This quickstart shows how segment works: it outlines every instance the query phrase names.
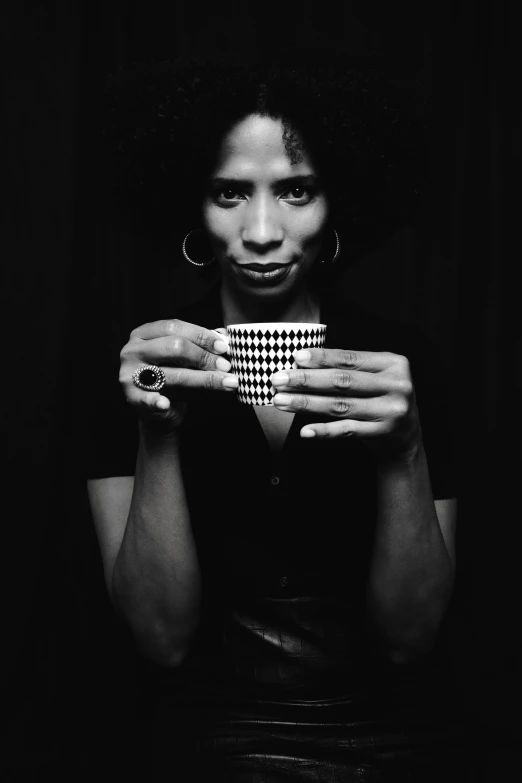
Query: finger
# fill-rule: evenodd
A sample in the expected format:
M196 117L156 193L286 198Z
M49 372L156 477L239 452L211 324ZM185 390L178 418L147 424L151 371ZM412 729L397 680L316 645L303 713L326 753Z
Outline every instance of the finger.
M226 327L221 327L212 330L218 337L218 343L222 341L226 347L226 352L228 355L230 348L230 339L227 333Z
M147 422L147 426L159 426L163 429L164 423L169 422L169 429L174 424L179 424L183 418L183 405L180 410L179 404L172 412L170 399L161 395L157 392L143 392L135 403L141 418Z
M161 418L165 414L169 411L171 403L169 399L158 392L147 392L136 390L139 394L132 394L132 402L140 407L145 409L152 414L157 415Z
M356 351L336 349L312 348L295 352L294 357L299 365L309 368L336 368L350 370L360 370L366 372L380 372L390 368L400 359L404 358L388 352L380 352Z
M228 387L223 385L224 379L235 378L232 374L215 371L210 371L206 372L183 368L171 368L163 366L162 369L165 375L165 384L162 389L163 396L173 396L178 388L220 391L234 391L234 387ZM128 377L122 377L121 382L127 386L127 398L130 402L139 403L143 394L151 394L151 392L144 392L134 385L132 378L132 372L128 371Z
M310 369L300 368L296 370L279 371L272 376L271 381L278 391L308 391L323 393L329 393L334 396L338 394L345 395L378 396L394 391L401 392L403 384L391 374L362 372L357 370L329 369Z
M228 345L230 339L228 335L226 327L218 327L220 328L210 330L213 332L219 337L223 337L223 341Z
M208 351L182 336L165 336L144 341L140 349L144 362L164 366L179 366L203 370L220 370L226 372L230 369L231 363L223 357Z
M382 434L382 424L374 422L365 422L348 419L346 420L325 423L321 423L306 425L300 432L301 437L306 438L311 438L315 437L320 439L357 437L362 438L375 438Z
M186 339L205 350L218 353L224 353L227 348L226 342L220 339L218 335L212 330L177 319L167 319L144 324L133 330L130 336L145 340L150 340L165 337L178 337Z
M334 418L347 418L365 421L379 421L389 418L389 403L382 397L367 398L357 397L336 397L313 395L278 393L274 397L274 405L283 411L302 413L315 413Z

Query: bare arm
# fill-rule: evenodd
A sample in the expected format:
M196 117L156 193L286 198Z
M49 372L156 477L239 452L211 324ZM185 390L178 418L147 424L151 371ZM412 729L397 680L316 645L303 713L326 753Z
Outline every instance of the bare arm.
M192 532L181 470L179 428L186 411L185 392L187 387L227 392L221 384L231 363L213 354L227 349L222 342L216 346L216 334L182 321L148 323L135 331L122 353L121 383L128 401L139 412L139 444L135 477L116 477L89 482L89 496L103 559L106 583L114 607L127 623L142 654L157 664L170 667L179 665L188 651L199 621L200 595L200 578L198 558ZM163 394L137 389L131 380L134 370L144 364L160 363L167 379Z
M378 515L373 555L367 589L367 614L370 627L392 659L398 662L405 662L431 649L447 608L454 584L454 533L456 514L456 500L438 502L439 519L432 495L426 457L422 444L415 456L407 460L398 460L381 467L378 472Z
M128 512L124 526L118 525L120 541L114 541L110 557L106 557L105 570L107 586L114 607L127 623L133 634L139 650L148 658L161 665L175 666L183 660L198 624L200 583L198 562L181 475L178 441L159 438L140 427L140 443L131 496L127 498ZM121 479L106 479L101 487L99 482L91 482L90 492L93 511L97 504L115 512L122 496L116 491ZM107 495L113 492L112 501Z
M359 437L373 453L377 465L378 485L378 515L374 549L367 592L367 616L371 630L393 660L406 661L432 648L452 591L454 576L454 535L456 502L449 500L438 502L439 520L433 499L410 368L406 357L386 352L345 351L336 349L310 349L294 355L300 368L272 376L272 381L279 390L290 394L275 395L274 404L283 410L315 412L333 417L331 422L306 425L301 432L302 437L336 438Z

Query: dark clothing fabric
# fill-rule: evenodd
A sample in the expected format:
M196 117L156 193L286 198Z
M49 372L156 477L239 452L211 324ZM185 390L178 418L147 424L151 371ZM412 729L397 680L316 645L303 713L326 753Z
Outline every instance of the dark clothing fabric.
M438 651L419 664L397 667L380 654L364 631L364 596L376 522L375 473L369 452L358 439L303 440L298 433L305 424L322 420L316 415L296 414L282 451L272 454L252 407L239 403L234 394L194 393L182 434L182 469L202 575L203 617L193 648L181 668L168 672L141 661L142 713L148 717L154 759L175 757L176 780L199 780L203 774L214 781L278 783L284 781L430 781L457 770L459 759L455 715L441 655ZM410 360L435 499L457 495L448 406L441 380L444 374L432 345L410 328L372 316L330 295L321 302L321 322L328 324L326 347L400 353ZM106 402L91 432L87 471L90 478L133 474L138 443L136 420L123 400L108 410ZM175 314L183 320L211 328L223 325L218 289L213 289L198 303ZM459 779L470 779L462 767Z

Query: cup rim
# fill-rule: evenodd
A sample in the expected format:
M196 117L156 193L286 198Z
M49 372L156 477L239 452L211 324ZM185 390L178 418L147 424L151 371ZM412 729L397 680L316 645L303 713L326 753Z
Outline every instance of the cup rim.
M274 331L283 329L286 330L304 328L327 328L326 324L310 322L251 322L253 323L230 324L225 327L228 329L259 329L272 330Z

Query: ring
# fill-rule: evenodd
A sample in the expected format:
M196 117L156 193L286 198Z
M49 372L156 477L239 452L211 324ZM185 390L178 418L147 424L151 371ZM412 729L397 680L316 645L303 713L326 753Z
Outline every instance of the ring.
M155 365L145 365L136 370L133 374L132 378L135 385L139 388L146 391L158 391L165 385L166 379L165 375L162 369Z

